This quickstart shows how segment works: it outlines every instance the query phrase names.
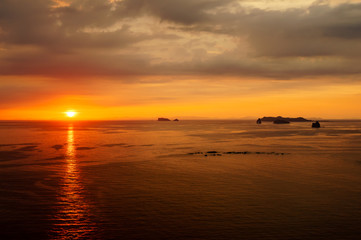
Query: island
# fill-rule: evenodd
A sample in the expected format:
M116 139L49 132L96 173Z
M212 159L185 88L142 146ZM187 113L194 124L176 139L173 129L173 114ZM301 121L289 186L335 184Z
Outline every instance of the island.
M158 118L158 121L172 121L170 119L166 118Z
M277 119L272 122L275 124L288 124L291 122L284 119Z
M293 118L287 117L278 116L276 117L264 117L260 120L262 121L269 122L279 123L300 122L310 122L313 120L309 120L302 117Z

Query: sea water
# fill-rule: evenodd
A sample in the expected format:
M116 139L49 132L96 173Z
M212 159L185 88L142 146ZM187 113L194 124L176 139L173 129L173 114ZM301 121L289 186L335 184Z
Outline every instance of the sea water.
M361 122L321 122L321 128L313 129L310 122L278 125L264 122L260 126L253 121L181 121L177 122L135 121L71 122L17 122L1 121L0 129L0 239L361 239Z

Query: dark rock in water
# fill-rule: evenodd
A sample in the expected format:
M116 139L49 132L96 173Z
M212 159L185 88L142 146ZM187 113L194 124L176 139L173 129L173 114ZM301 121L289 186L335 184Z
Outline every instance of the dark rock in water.
M289 124L290 122L284 119L277 119L272 122L275 124Z
M213 156L223 156L223 154L226 155L242 155L253 154L257 154L278 155L286 155L290 153L276 152L264 152L256 151L258 152L242 151L237 151L222 152L212 151L208 151L206 152L200 152L188 153L188 155L196 155Z
M170 119L166 118L158 118L158 121L172 121Z
M293 118L287 117L278 116L276 117L264 117L260 120L263 121L267 121L271 122L271 121L273 122L277 120L284 120L290 122L309 122L312 120L308 120L302 117Z
M262 122L262 121L259 117L256 122L257 124L261 124Z
M317 120L315 123L312 123L312 128L320 128L320 124Z
M88 150L95 149L95 147L77 147L76 150Z
M115 143L113 144L104 144L100 146L108 147L123 146L128 145L124 143Z
M179 119L175 119L172 121L179 121Z
M57 145L54 145L50 148L53 148L57 150L64 148L63 147L63 145L59 145L61 144Z

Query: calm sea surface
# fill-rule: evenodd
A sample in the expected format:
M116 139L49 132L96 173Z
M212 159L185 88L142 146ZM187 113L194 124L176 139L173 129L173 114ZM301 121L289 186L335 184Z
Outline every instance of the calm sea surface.
M285 125L275 125L271 123L256 125L254 121L191 121L169 122L143 121L83 122L2 122L0 124L0 239L320 239L361 239L361 122L321 122L321 129L312 129L309 123L293 123Z

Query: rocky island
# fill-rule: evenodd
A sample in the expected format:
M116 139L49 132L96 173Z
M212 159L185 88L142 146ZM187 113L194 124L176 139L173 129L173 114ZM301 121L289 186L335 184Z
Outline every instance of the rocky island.
M158 118L158 121L172 121L170 119L166 118Z
M293 118L287 117L278 116L276 117L264 117L260 120L262 121L269 122L279 123L300 122L310 122L313 120L309 120L302 117Z
M291 122L284 119L277 119L272 122L275 124L288 124Z

